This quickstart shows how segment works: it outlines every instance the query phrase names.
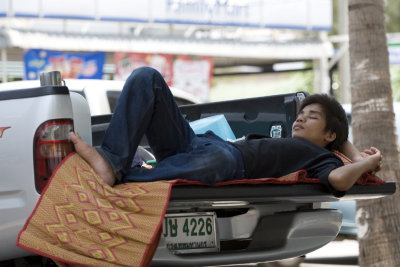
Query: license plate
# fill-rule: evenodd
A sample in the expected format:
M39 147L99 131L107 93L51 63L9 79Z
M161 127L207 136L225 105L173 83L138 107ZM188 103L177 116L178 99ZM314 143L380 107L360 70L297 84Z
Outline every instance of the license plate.
M167 247L171 251L176 254L182 254L219 251L219 242L216 231L216 216L214 212L203 212L201 213L166 214L163 224L163 237Z

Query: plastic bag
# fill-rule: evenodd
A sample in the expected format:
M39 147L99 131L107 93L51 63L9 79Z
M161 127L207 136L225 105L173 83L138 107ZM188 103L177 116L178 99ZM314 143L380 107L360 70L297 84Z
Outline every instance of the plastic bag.
M191 127L196 134L202 134L209 130L213 131L215 134L225 140L235 140L236 138L233 132L224 115L220 114L222 115L216 115L193 121L189 123Z

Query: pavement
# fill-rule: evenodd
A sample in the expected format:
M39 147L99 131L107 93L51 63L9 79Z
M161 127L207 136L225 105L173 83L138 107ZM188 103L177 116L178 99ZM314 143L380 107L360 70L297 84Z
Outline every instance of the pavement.
M313 263L315 264L307 263L303 263L299 266L302 267L357 267L360 265L351 265L335 264L329 264Z
M329 243L323 247L306 255L306 260L299 267L329 267L333 266L348 267L354 267L359 266L357 262L358 256L358 242L355 240L350 240L346 239L341 241L333 241Z

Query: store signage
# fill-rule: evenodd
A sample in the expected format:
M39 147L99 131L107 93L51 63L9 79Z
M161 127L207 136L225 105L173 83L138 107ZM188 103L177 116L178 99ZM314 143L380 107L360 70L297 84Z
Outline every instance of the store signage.
M57 70L61 72L63 78L88 79L102 79L103 71L103 67L105 60L105 52L83 53L73 53L36 49L26 50L24 54L25 80L35 80L39 78L40 72Z
M121 80L125 80L131 73L135 69L142 66L148 66L157 69L165 79L168 85L178 88L198 97L203 100L207 100L213 72L213 62L212 57L202 56L188 56L180 55L158 54L130 53L118 52L114 54L115 72L115 79Z
M173 23L227 26L282 28L289 28L309 30L330 30L332 26L332 0L202 0L120 0L116 1L102 0L92 1L70 0L0 0L0 16L35 17L95 20L120 21L129 21L149 23Z

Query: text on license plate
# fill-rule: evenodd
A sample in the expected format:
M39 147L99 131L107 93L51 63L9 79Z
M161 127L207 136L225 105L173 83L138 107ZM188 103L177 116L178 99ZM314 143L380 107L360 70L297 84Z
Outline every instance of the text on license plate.
M163 235L167 248L177 254L219 251L219 240L217 239L216 228L216 215L212 212L203 212L201 213L168 214L166 214L163 224Z

